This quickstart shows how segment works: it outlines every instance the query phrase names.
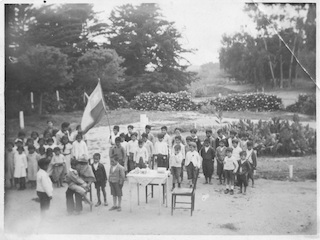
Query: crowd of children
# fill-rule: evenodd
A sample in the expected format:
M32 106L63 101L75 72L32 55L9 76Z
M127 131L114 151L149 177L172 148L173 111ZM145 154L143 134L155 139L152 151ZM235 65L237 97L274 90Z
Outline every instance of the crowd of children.
M128 125L128 133L120 133L120 126L114 126L109 141L111 145L109 152L110 162L109 183L113 200L113 205L110 210L121 211L122 188L126 174L137 167L142 168L164 167L172 172L172 190L176 187L180 188L184 178L184 169L187 174L187 185L193 187L201 169L205 178L204 184L211 184L214 172L214 162L217 161L216 170L219 184L225 184L225 193L234 194L234 187L236 183L240 188L240 192L245 194L249 178L254 186L253 172L257 165L257 157L252 144L245 133L238 139L236 131L231 130L229 136L224 136L221 129L217 131L217 138L214 140L212 130L206 130L206 135L204 141L199 140L196 129L190 129L190 135L185 138L181 135L181 130L176 128L172 137L168 134L166 126L161 127L161 132L154 136L151 132L151 126L147 125L144 132L140 134L134 131L134 126ZM77 168L77 163L84 160L88 163L89 155L85 137L82 133L81 127L77 126L75 130L71 131L70 124L66 122L62 123L60 130L55 129L52 122L48 121L48 126L41 138L39 133L33 131L28 139L22 130L14 142L8 142L6 148L6 177L12 187L19 186L19 190L25 190L27 178L31 188L36 188L42 212L49 208L52 195L52 182L57 184L57 188L63 186L63 181L67 182L69 189L81 195L86 202L92 205L86 194L89 190L90 182L83 180ZM93 156L93 162L87 170L94 181L98 200L96 206L101 205L101 190L103 195L104 205L108 207L106 189L107 176L104 165L100 163L100 154L96 152Z

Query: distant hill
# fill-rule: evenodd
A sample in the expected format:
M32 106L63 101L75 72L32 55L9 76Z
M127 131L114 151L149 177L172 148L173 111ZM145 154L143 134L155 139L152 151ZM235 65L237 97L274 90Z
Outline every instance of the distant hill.
M200 67L202 66L199 65L192 65L188 67L187 70L187 71L198 72L200 71Z

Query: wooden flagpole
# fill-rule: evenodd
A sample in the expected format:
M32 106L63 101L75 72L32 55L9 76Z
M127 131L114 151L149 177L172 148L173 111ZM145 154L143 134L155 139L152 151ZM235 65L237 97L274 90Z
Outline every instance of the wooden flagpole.
M102 100L105 112L106 115L109 128L110 135L111 137L111 130L110 123L107 110L106 107L106 105L104 99L104 95L102 89L100 78L98 78L98 82L100 85L101 92L102 96Z

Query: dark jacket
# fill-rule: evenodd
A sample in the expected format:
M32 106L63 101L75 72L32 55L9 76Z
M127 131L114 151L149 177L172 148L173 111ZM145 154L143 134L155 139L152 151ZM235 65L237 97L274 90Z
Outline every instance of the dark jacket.
M96 171L93 165L94 164L91 164L92 170L96 179L96 182L106 182L107 180L107 176L104 165L100 163L98 163L98 167Z
M239 166L237 172L238 175L241 175L248 174L249 170L250 172L251 167L248 161L246 161L242 163L241 164L241 160L238 160L238 164ZM241 171L242 170L240 173L240 167L241 169L242 167Z

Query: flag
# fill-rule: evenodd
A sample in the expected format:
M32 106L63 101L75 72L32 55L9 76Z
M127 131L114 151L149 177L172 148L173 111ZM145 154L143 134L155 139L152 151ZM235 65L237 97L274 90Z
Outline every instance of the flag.
M81 123L81 128L83 132L84 133L85 133L90 130L93 126L97 124L105 113L105 106L103 94L101 86L100 81L99 81L96 87L87 100L87 104L84 111Z

